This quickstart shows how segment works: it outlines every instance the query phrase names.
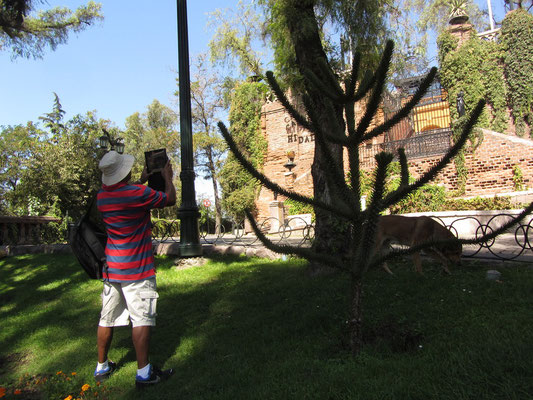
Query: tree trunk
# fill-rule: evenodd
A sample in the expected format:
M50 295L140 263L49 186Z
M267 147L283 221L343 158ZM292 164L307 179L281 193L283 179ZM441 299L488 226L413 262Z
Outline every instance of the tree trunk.
M288 27L295 50L297 63L301 73L307 69L311 71L319 78L324 77L324 73L319 66L321 60L327 62L327 57L323 49L316 16L313 8L314 2L309 0L289 0L286 9L286 15ZM315 240L312 248L319 253L330 253L342 254L347 251L348 229L347 224L335 217L331 213L316 209ZM335 129L331 119L336 118L337 126L344 127L343 111L341 106L336 105L334 115L324 113L329 100L324 93L305 80L305 91L310 98L322 131L332 134ZM311 171L313 179L314 193L314 198L330 204L333 203L333 193L324 171L326 167L323 153L316 143L314 157ZM341 145L328 144L329 149L337 163L338 168L343 172L343 150ZM312 275L330 271L332 269L319 264L310 264L309 268Z
M362 309L361 305L362 289L362 281L360 277L353 276L351 280L350 295L349 334L349 344L352 355L358 355L361 350L363 345L362 324Z
M213 190L214 195L215 215L215 233L218 237L220 234L222 222L222 211L221 202L218 193L218 187L215 175L211 174L212 178Z
M208 165L207 163L209 169L213 187L214 200L215 210L215 234L218 238L221 232L222 218L222 207L218 192L218 185L217 183L215 163L211 149L210 148L206 151L206 155L208 159Z

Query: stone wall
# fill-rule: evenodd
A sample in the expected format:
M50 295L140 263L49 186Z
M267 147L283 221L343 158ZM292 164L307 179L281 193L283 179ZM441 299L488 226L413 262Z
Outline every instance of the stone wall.
M465 190L465 196L493 195L504 194L515 191L513 176L513 166L518 166L523 174L524 186L533 187L533 141L487 130L483 130L483 143L473 152L467 152L465 156L466 166L468 173ZM449 190L457 189L457 175L453 161L440 173L432 183L442 184ZM416 178L439 162L440 157L414 159L409 162L410 173Z
M313 196L313 186L311 173L314 151L314 136L297 125L278 102L269 102L263 106L261 123L262 131L269 145L264 165L264 174L281 186L309 196ZM469 172L465 190L465 196L502 194L514 191L513 166L517 165L523 173L524 184L528 187L533 187L533 141L495 132L484 130L484 140L475 152L466 154L466 166ZM285 200L281 196L277 196L269 190L262 188L257 199L258 219L268 218L271 213L270 204L275 200ZM440 173L432 183L444 185L448 190L457 189L457 175L453 161ZM418 177L437 163L441 156L424 158L411 159L409 163L410 172L413 177ZM294 151L294 167L289 171L285 165L288 161L287 152ZM366 169L371 169L373 163L368 163ZM373 144L379 142L381 138L376 138ZM377 119L383 118L381 113Z
M41 239L41 229L47 224L51 222L59 222L60 220L56 218L47 216L0 216L0 245L13 244L18 244L22 245L39 243Z
M311 167L314 155L314 135L297 125L279 102L267 102L262 109L261 124L262 132L267 140L268 148L264 163L264 174L280 186L293 190L305 195L312 196L313 192L313 186L311 174ZM262 188L256 203L258 210L258 219L269 217L269 203L275 200L285 200L281 197L277 197L272 191ZM288 151L293 151L295 165L290 171L284 165L289 161L287 155Z
M261 122L262 133L267 140L268 146L267 154L264 161L264 174L280 186L307 196L313 197L313 182L311 172L311 166L313 162L315 141L314 135L297 124L278 101L265 103L262 109ZM256 204L258 211L258 219L263 219L271 216L270 203L276 200L285 200L282 196L278 196L267 189L261 188ZM370 125L370 130L378 123L382 122L384 118L382 110L379 110L374 121ZM287 155L290 151L294 152L294 160L295 166L290 169L285 166L289 160ZM355 115L364 115L359 108L363 106L357 103ZM382 142L382 138L378 137L372 140L373 144ZM344 157L347 166L347 153Z

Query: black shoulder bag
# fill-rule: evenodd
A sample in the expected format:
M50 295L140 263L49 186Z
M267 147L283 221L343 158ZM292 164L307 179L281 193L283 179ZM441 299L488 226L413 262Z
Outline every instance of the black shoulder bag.
M69 244L74 254L82 267L91 279L103 279L103 271L107 271L107 267L105 250L107 239L107 235L105 231L90 219L92 207L95 203L96 196L91 203L88 210L74 226L72 226L69 232Z

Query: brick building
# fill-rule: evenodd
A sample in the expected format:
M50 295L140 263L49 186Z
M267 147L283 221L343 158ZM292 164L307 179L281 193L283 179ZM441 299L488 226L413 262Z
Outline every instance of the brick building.
M436 164L450 147L452 138L448 97L437 81L409 116L383 135L359 147L361 166L364 170L371 170L375 165L374 155L381 151L395 153L400 146L406 150L411 175L416 178ZM515 191L515 167L522 173L523 184L527 187L533 187L533 141L516 137L511 123L505 134L483 130L483 140L474 152L466 150L466 166L468 173L464 196L475 196L505 194ZM314 153L314 136L294 121L278 101L265 103L262 109L261 128L269 146L264 162L264 172L266 176L281 186L309 196L313 196L313 185L311 171ZM419 85L421 77L399 81L397 95L385 98L374 123L380 123L387 119L407 101ZM256 201L259 219L275 216L283 219L283 200L267 189L262 188ZM449 190L457 190L458 178L453 161L431 183L443 185ZM450 25L450 31L462 43L474 32L470 24ZM362 115L361 110L356 110L355 115Z
M262 109L261 120L261 130L269 145L264 164L264 174L279 185L309 196L313 196L313 185L311 171L314 153L314 136L294 121L278 101L265 103ZM483 142L474 152L466 151L466 167L469 173L465 189L465 196L472 196L502 194L514 191L513 167L518 166L523 175L523 183L528 187L533 187L533 141L483 129ZM428 129L417 132L410 136L388 133L360 147L361 163L363 169L370 170L375 166L374 155L383 150L393 152L399 147L405 147L411 175L416 178L436 164L451 145L451 132L448 128L427 124L427 114L423 118ZM284 200L267 189L262 188L256 202L259 219L280 215ZM450 163L436 178L432 183L444 185L448 190L457 189L457 175L454 163ZM376 118L382 121L387 115L382 109ZM428 105L422 102L421 108L427 110ZM418 120L414 116L410 122ZM432 107L442 108L441 104ZM434 120L443 120L440 116Z

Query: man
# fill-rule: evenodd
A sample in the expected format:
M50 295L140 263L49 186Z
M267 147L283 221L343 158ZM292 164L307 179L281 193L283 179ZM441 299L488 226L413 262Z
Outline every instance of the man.
M140 388L155 384L168 377L174 372L170 369L163 371L149 363L150 328L155 325L157 297L154 261L152 249L150 209L174 205L176 201L176 192L172 180L173 171L169 161L161 171L165 184L165 192L159 192L141 184L129 183L134 160L133 156L110 151L100 160L99 167L102 172L103 185L97 196L97 206L102 215L108 237L106 249L107 270L103 272L104 282L102 297L102 310L97 332L98 361L94 376L97 381L106 380L114 371L117 365L107 358L115 326L125 326L132 322L132 338L136 354L138 368L136 378L136 386ZM140 183L146 182L148 175L145 168L142 174Z

